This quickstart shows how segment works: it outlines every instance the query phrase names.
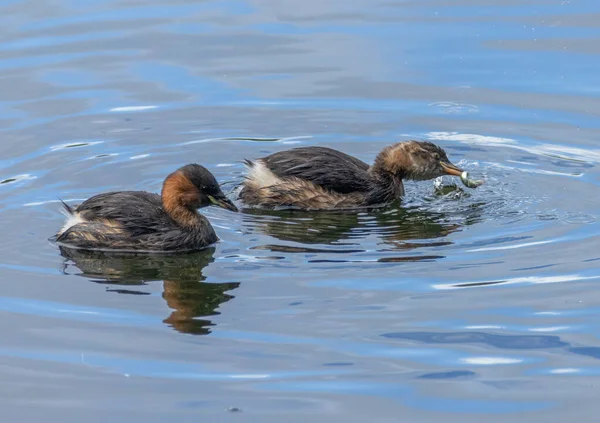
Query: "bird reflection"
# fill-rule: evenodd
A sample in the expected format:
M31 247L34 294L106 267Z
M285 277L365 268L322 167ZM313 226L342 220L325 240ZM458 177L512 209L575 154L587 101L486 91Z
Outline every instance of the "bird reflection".
M109 285L108 291L124 294L141 295L148 295L148 293L134 288L152 281L163 281L163 297L172 312L163 322L179 332L202 335L210 333L210 328L214 324L206 317L220 314L216 310L220 305L235 297L226 292L237 288L240 284L236 282L226 283L204 283L203 269L214 261L214 247L198 252L180 255L142 255L78 250L60 246L60 253L66 259L63 270L66 274L72 263L81 271L77 275L87 278L94 282ZM202 316L206 319L197 319Z
M352 240L358 240L370 235L375 235L392 250L403 250L426 246L449 245L450 241L437 240L461 229L463 225L456 222L450 222L443 213L426 211L416 208L399 207L393 209L366 211L361 213L340 211L321 211L315 212L284 210L277 211L253 209L245 210L245 226L252 232L260 232L284 241L289 241L307 244L334 244L343 241L346 245L353 244Z

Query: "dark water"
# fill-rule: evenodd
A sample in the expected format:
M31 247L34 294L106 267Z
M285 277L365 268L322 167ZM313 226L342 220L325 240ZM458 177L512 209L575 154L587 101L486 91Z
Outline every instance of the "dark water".
M0 350L0 413L3 421L109 422L114 421L323 422L466 422L597 421L600 345L598 336L600 260L599 229L600 4L592 0L525 0L195 1L54 1L4 1L0 6L0 213L4 240L0 262L0 307L3 341ZM432 182L408 183L405 204L370 213L235 213L213 208L204 210L223 241L205 252L179 257L122 258L62 254L46 240L63 222L56 196L74 202L104 190L139 189L158 191L165 175L186 162L197 161L209 167L231 195L244 172L240 160L300 145L330 145L370 162L383 146L407 138L431 139L443 146L452 160L488 180L483 187L436 194Z

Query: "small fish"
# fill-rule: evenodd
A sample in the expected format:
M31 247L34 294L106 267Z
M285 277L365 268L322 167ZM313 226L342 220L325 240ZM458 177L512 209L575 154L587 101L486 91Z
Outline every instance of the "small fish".
M463 184L468 187L471 188L476 188L482 185L484 182L483 180L479 180L469 179L469 176L467 171L465 171L461 174L460 178Z

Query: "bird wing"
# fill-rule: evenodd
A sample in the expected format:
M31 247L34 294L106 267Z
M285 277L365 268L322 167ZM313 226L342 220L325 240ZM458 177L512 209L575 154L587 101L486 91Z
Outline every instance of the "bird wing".
M138 191L119 191L99 194L88 199L76 207L75 211L86 221L111 220L123 225L132 235L142 235L152 232L160 231L172 225L172 221L162 207L161 197L157 194Z
M365 191L369 185L370 177L368 173L369 165L362 161L346 154L330 148L312 146L314 147L302 147L275 153L262 159L261 160L273 174L281 178L294 177L311 182L323 188L344 194L360 191Z

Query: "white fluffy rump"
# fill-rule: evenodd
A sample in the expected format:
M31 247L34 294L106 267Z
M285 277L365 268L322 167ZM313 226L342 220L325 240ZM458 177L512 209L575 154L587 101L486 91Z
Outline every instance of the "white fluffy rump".
M79 213L75 212L72 214L68 213L68 211L64 210L62 211L66 218L66 221L63 226L59 232L59 234L62 233L73 226L77 224L85 222L85 220L81 217Z
M252 166L248 166L249 171L247 176L248 182L253 185L257 188L263 188L271 186L276 185L282 182L275 174L274 175L260 159L256 161L252 162Z

